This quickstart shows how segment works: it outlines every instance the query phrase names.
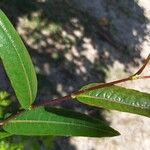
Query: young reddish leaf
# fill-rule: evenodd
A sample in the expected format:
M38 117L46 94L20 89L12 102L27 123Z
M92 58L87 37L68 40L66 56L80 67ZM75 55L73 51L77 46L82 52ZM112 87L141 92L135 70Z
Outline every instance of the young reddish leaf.
M4 13L0 9L0 57L3 63L4 67L13 87L17 97L20 103L23 108L28 109L29 107L33 102L36 96L37 90L37 80L34 68L30 57L21 39L8 19Z

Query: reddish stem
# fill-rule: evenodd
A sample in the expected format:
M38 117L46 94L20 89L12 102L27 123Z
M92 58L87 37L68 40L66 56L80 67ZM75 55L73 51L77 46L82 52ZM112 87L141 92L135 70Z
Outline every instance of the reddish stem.
M144 62L143 66L133 75L140 75L143 71L150 60L150 53Z
M123 79L117 80L107 83L101 83L95 86L89 88L74 92L66 96L58 98L52 100L44 101L38 104L33 104L32 107L33 108L42 106L53 105L59 104L64 101L70 99L72 99L72 97L83 93L86 92L100 88L111 86L115 84L121 83L126 81L138 79L143 79L150 78L150 76L140 76L136 77L136 75L140 75L150 60L150 53L149 55L145 61L143 66L133 75L129 77ZM21 113L25 111L26 110L22 110L18 112L17 113L12 115L4 120L0 121L0 125L3 125L11 120L17 116Z
M150 76L142 76L140 77L138 78L140 79L150 79Z
M40 102L42 103L34 104L33 103L32 108L43 106L52 105L50 106L55 105L60 104L60 103L69 99L72 99L72 96L75 95L75 96L85 92L93 90L104 87L113 85L114 84L115 84L119 83L124 82L132 79L129 77L127 78L126 78L119 80L114 81L107 83L102 83L92 87L82 90L74 92L66 96L50 100L44 101Z
M111 82L105 83L101 83L95 86L85 89L78 91L77 91L71 94L75 96L89 91L101 88L111 86L115 84L116 84L130 80L131 80L131 77L129 77L122 79L113 81Z
M43 106L51 105L55 105L59 104L64 101L70 99L71 99L71 95L66 95L68 96L60 97L55 99L43 101L41 103L35 104L32 105L32 108Z
M20 114L24 112L26 110L21 110L19 111L15 114L13 114L4 120L2 120L0 121L0 125L4 125L5 124L16 117Z

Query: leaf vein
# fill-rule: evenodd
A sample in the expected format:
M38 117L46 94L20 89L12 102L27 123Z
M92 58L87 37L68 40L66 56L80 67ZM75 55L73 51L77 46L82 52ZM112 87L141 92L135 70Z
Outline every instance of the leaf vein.
M32 96L31 87L30 86L30 82L25 68L24 64L18 51L15 45L14 46L14 41L11 36L8 32L6 28L2 22L0 20L0 26L1 26L3 31L5 32L7 36L6 36L10 41L10 42L14 48L17 55L19 59L24 73L28 86L28 91L30 99L30 103L31 105Z

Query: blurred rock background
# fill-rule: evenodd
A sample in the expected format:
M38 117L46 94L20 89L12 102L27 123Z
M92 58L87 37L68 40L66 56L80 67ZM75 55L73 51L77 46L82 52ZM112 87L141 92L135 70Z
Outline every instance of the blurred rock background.
M71 0L33 0L0 0L0 8L6 13L21 36L25 43L33 60L37 73L39 83L39 87L37 101L49 99L64 95L78 89L83 85L93 82L106 82L122 78L134 73L142 65L143 61L150 52L150 5L149 0L119 0L121 1L113 0ZM150 122L149 118L122 112L104 110L100 110L92 107L88 107L76 102L72 101L63 105L66 107L71 108L105 120L113 127L119 131L122 135L114 138L103 138L99 139L78 137L26 137L14 136L5 140L0 141L0 150L6 149L13 150L32 149L47 150L51 149L56 150L124 150L150 150ZM141 91L149 92L150 88L149 79L146 80L134 81L121 84L123 86L140 90ZM13 93L2 66L0 66L0 88ZM143 74L150 74L149 64Z

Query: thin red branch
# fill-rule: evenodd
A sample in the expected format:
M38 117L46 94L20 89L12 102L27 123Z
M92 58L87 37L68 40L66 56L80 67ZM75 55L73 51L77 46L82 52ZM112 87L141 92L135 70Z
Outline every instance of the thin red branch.
M132 76L136 75L140 75L143 71L150 60L150 53L144 62L143 66Z
M140 76L139 79L150 79L150 76Z
M46 106L51 105L51 106L59 104L64 101L69 100L67 99L72 99L71 96L72 95L66 95L68 96L60 97L55 99L43 101L37 104L33 104L32 107L33 108L42 106Z
M132 80L143 79L150 78L150 76L139 76L142 72L150 60L150 53L149 55L145 61L143 66L133 75L129 77L123 79L117 80L110 82L106 83L102 83L98 84L95 86L85 89L74 92L66 96L50 100L41 102L42 103L34 104L33 103L32 108L43 106L51 105L55 105L60 104L60 103L69 99L72 99L74 95L75 96L76 96L85 92L86 92L100 88L111 86L115 84L121 83L127 81ZM15 114L13 114L9 117L4 120L2 120L0 121L0 125L3 125L13 119L20 114L26 110L22 110L20 111ZM137 77L135 76L138 75Z
M82 89L84 90L77 91L71 94L73 96L75 96L89 91L101 88L111 86L115 84L121 83L127 81L132 80L130 79L132 78L128 77L123 79L113 81L111 82L105 83L101 83L95 86L87 88L88 89Z
M55 105L59 104L64 101L70 99L71 99L71 95L67 95L67 96L62 97L51 100L44 101L38 104L36 104L32 105L32 108L34 108L42 106ZM13 114L7 118L3 120L0 121L0 125L4 125L5 124L19 115L25 111L27 110L21 110L19 111L15 114Z
M0 125L4 125L5 124L16 117L20 114L24 112L26 110L21 110L17 112L18 113L13 114L7 118L3 120L0 121Z

